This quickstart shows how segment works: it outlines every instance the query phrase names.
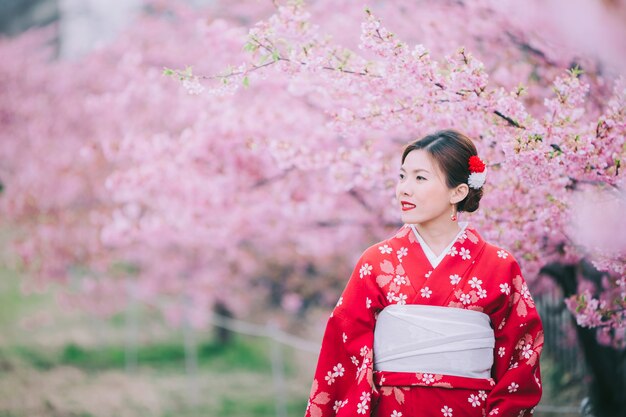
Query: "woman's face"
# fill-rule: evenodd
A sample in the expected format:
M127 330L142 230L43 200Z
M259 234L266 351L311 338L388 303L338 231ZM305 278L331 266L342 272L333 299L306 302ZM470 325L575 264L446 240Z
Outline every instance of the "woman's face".
M434 220L439 220L446 217L450 222L450 214L452 213L451 202L453 191L448 188L445 182L445 177L427 151L418 149L410 152L406 157L400 171L396 189L396 197L401 210L401 218L404 223L415 224L427 224Z

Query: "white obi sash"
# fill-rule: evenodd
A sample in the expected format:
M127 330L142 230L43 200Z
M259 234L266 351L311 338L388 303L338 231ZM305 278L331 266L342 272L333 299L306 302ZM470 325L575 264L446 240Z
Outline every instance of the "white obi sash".
M414 372L451 375L475 378L491 378L491 370L493 363L493 351L495 344L494 332L490 325L490 319L488 315L478 311L447 307L423 305L402 305L394 304L386 307L379 314L376 322L374 334L374 370L383 371Z

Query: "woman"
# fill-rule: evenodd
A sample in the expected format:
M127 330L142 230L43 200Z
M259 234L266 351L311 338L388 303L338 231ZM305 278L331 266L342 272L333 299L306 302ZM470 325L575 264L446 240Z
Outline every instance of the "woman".
M473 212L478 208L485 176L485 168L471 140L459 132L448 130L434 133L407 146L404 150L396 194L404 225L391 238L371 246L362 254L327 324L305 417L356 416L366 415L392 417L530 416L541 397L539 358L543 343L542 324L517 262L507 251L483 240L477 231L465 222L457 223L457 211Z

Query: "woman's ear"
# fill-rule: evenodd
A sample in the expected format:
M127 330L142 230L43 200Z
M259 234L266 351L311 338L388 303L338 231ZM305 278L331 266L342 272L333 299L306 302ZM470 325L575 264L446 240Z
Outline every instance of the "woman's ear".
M468 185L463 183L464 184L460 184L452 190L451 189L450 202L451 204L455 204L458 203L464 199L468 195L469 191L469 187Z

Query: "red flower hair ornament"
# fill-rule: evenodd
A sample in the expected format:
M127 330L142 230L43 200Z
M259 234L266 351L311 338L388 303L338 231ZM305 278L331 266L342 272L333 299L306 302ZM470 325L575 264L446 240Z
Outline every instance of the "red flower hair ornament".
M469 158L469 168L470 174L468 178L468 185L472 188L476 189L480 189L484 184L486 179L485 164L478 156L474 155Z

